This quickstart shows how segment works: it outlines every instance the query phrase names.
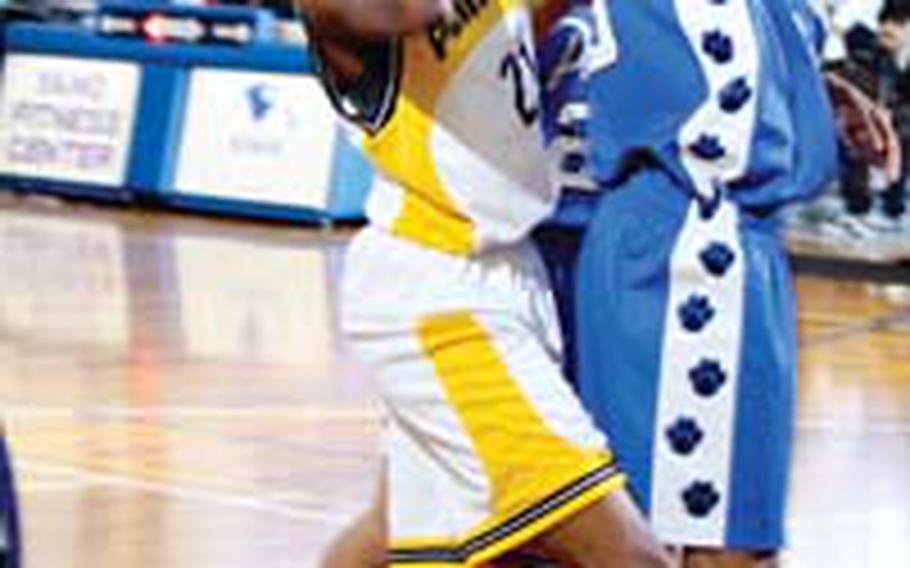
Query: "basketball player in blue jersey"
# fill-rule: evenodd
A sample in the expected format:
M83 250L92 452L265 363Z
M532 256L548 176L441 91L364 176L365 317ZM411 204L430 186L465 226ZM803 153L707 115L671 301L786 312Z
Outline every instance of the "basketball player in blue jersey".
M895 138L882 111L837 77L822 77L812 48L818 44L818 24L804 0L657 0L596 0L592 12L581 9L556 27L542 61L547 131L559 156L563 186L585 189L584 174L589 172L602 194L592 214L590 193L574 191L560 216L574 226L591 218L578 264L577 305L580 391L628 472L637 501L648 514L660 540L679 550L685 566L773 566L781 546L795 401L796 319L789 268L780 235L780 213L786 205L814 197L830 179L835 169L837 128L850 149L895 173L898 162ZM557 283L573 281L572 247L549 238L544 249L556 253Z
M374 368L386 412L385 467L378 504L346 532L324 559L324 566L481 566L527 546L540 549L562 566L668 567L669 562L624 488L624 480L604 439L564 380L559 364L559 335L549 282L528 234L552 210L556 196L548 182L534 50L536 29L546 29L545 17L559 9L558 3L523 0L456 0L441 14L437 2L410 0L300 0L326 91L339 113L358 128L363 149L380 175L368 204L369 226L354 239L347 252L342 290L342 327L358 354Z
M21 559L18 511L11 459L7 449L3 429L0 425L0 568L19 568Z

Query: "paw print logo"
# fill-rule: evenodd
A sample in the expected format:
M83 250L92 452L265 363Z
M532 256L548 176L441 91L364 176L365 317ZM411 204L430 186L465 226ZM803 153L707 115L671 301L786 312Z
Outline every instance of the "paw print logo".
M705 518L710 515L720 501L721 496L712 483L701 481L695 481L683 492L682 496L687 512L692 516L698 518Z
M708 161L716 161L720 160L726 156L726 151L718 136L706 134L702 134L694 143L690 145L690 150L693 154L702 159Z
M718 242L714 242L701 252L700 259L704 267L711 275L719 278L724 276L732 266L735 261L735 253L725 244Z
M720 106L726 112L731 114L737 112L743 108L753 96L753 91L745 77L741 77L734 80L722 89L720 93Z
M731 62L734 56L734 45L731 37L720 30L714 30L705 34L702 43L702 49L707 54L718 64L725 64Z
M688 332L695 333L702 331L714 317L716 312L707 296L701 295L693 295L679 308L678 313L682 325Z
M680 418L670 427L665 432L668 440L674 452L680 455L687 456L692 454L699 444L704 438L705 434L694 419L688 418Z
M711 397L718 393L727 381L727 376L720 363L714 360L704 359L697 366L690 370L689 374L689 378L696 393L701 396L707 398Z

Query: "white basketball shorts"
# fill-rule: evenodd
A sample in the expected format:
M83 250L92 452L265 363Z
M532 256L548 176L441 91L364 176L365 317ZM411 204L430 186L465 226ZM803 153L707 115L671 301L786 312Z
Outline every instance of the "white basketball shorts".
M347 254L343 287L343 326L358 355L374 368L388 416L387 445L390 551L391 566L477 566L523 544L625 484L603 437L594 426L561 373L558 322L545 270L532 244L526 243L465 258L445 254L406 241L371 227L356 237Z

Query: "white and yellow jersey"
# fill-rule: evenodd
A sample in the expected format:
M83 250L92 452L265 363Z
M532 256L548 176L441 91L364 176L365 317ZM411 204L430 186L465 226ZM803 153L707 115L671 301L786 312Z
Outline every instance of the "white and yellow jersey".
M551 211L556 197L547 179L548 168L539 125L540 113L531 11L526 0L456 0L454 16L422 33L403 38L386 49L386 61L379 61L381 89L371 86L373 102L370 113L354 116L364 129L363 148L381 175L367 206L369 221L395 235L452 254L467 255L518 240ZM336 99L336 106L349 115L356 114L353 102ZM368 64L377 64L375 56Z

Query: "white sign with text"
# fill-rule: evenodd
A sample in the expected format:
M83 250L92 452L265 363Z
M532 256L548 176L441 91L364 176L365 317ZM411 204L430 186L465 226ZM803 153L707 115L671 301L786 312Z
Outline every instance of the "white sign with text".
M175 188L181 193L283 205L311 207L324 210L328 203L338 127L334 112L317 79L311 76L206 69L193 71L191 79L186 117L180 149Z
M122 186L126 180L142 70L137 64L55 56L11 54L7 57L0 112L0 173L18 176L115 186Z

